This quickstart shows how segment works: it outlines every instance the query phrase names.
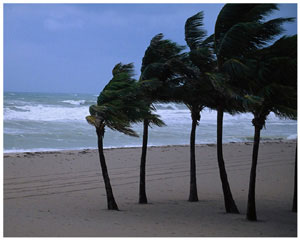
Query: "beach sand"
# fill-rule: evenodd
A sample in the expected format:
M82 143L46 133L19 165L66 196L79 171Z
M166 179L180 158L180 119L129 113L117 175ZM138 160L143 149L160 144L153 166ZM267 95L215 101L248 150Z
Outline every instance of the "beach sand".
M198 195L200 202L188 203L189 183L189 146L149 147L147 158L147 195L149 204L138 205L139 164L141 148L106 149L105 154L115 198L121 211L107 211L106 197L97 150L67 151L53 152L4 154L4 237L61 237L85 237L89 236L110 237L226 237L234 236L243 237L249 236L272 237L297 236L297 214L291 212L294 182L295 141L278 142L261 143L259 151L256 192L257 223L246 221L246 212L249 176L251 163L252 143L236 143L224 144L224 157L232 193L241 214L226 214L217 163L216 148L215 144L197 145L196 150Z

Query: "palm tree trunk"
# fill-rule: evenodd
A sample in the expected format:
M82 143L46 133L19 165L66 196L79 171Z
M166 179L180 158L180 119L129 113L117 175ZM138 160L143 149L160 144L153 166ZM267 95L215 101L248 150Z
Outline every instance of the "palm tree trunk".
M293 212L297 212L297 144L296 147L295 161L294 178L294 190L293 203L292 210Z
M230 187L227 176L224 159L223 158L222 140L223 130L223 115L224 113L222 108L218 108L217 113L217 155L219 170L222 186L225 205L226 212L229 213L239 213L239 211L232 196L231 190Z
M145 178L146 172L146 157L147 149L148 135L148 131L149 121L146 119L144 119L143 139L142 153L141 157L140 170L140 175L139 194L139 203L142 204L147 204L146 187L146 182Z
M119 210L113 195L112 187L111 186L107 168L104 155L103 148L104 128L104 127L100 128L96 128L96 130L98 138L98 149L100 161L101 169L102 169L102 173L105 185L106 192L107 198L108 209L111 210Z
M198 201L197 189L196 170L195 151L195 136L196 132L197 120L192 113L192 126L190 138L190 187L189 200L190 202L194 202Z
M255 191L256 175L256 171L258 156L259 147L260 139L260 132L262 128L263 125L254 123L257 121L255 117L252 122L255 128L254 141L252 159L252 163L250 175L249 189L248 196L247 215L247 219L251 221L256 221L257 219L256 213L255 198Z

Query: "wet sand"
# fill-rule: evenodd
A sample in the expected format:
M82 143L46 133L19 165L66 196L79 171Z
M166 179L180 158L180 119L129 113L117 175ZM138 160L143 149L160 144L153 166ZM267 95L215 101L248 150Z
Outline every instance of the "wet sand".
M139 163L142 148L105 149L105 154L115 198L121 211L106 211L106 197L97 150L93 150L4 154L4 237L85 237L89 236L110 237L227 237L235 236L240 237L250 236L255 237L279 237L297 236L297 214L291 212L294 182L295 141L265 142L260 145L257 173L256 204L259 222L248 222L245 215L247 204L248 186L251 162L252 143L233 143L224 145L224 157L232 193L241 214L225 214L221 184L217 165L216 144L196 145L198 197L200 202L188 203L189 183L189 146L179 146L152 147L148 149L147 162L147 195L149 204L138 205Z

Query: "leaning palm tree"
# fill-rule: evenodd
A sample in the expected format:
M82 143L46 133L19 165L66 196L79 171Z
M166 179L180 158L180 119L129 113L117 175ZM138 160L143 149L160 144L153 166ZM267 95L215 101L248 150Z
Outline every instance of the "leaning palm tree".
M248 93L257 97L261 100L257 102L251 102L248 106L249 111L253 113L254 117L252 123L255 129L252 162L250 177L248 198L247 219L253 221L257 221L255 201L255 189L256 173L261 129L265 126L266 120L270 112L274 112L276 116L287 118L295 118L297 114L297 39L296 35L291 37L283 37L269 47L257 51L251 60L248 60L251 67L250 73Z
M278 8L276 4L225 4L218 16L215 26L214 40L215 42L215 51L217 58L217 65L218 73L222 75L222 77L215 78L216 85L228 84L232 86L232 89L226 89L226 91L235 92L234 95L244 94L237 89L242 87L243 82L238 78L232 77L235 75L243 75L243 72L247 71L247 67L243 64L241 59L245 58L259 48L264 46L277 35L281 33L281 24L292 19L288 18L278 18L267 21L264 21L264 18ZM221 94L216 100L217 102L217 151L219 165L221 168L225 168L223 156L222 143L223 121L223 117L226 106L233 111L235 107L231 108L227 101L228 95ZM223 173L224 182L222 181L224 197L227 195L228 199L232 199L228 184L223 184L225 182L227 182L227 176ZM229 202L225 200L226 210L228 212L236 212L235 207L231 209L233 199ZM238 94L233 89L237 90Z
M245 58L241 58L239 63L241 71L234 71L232 66L225 65L232 78L231 84L238 86L241 94L245 94L243 104L247 111L252 113L254 117L252 123L255 129L252 162L250 177L248 198L247 219L252 221L256 221L255 190L256 172L261 129L265 126L266 119L270 112L274 112L278 117L292 118L296 117L297 110L296 106L297 96L296 88L297 84L297 60L296 56L297 42L296 36L290 37L283 37L277 41L271 46L254 51Z
M196 130L201 118L201 111L207 106L210 99L209 94L211 94L211 86L209 81L206 81L205 73L201 72L198 67L194 65L190 58L190 54L183 54L181 58L176 60L172 60L172 70L177 77L172 80L178 82L178 86L176 92L177 100L186 105L189 110L190 110L192 122L190 137L190 185L189 196L188 201L193 202L198 201L197 185L196 172L196 159L195 148Z
M198 86L198 96L202 94L202 107L198 110L203 110L204 106L209 108L216 109L218 105L218 99L222 96L224 96L224 92L222 88L221 91L216 85L214 80L215 79L220 77L220 73L217 77L216 70L216 60L213 47L214 35L212 35L207 38L206 36L206 32L203 27L203 12L200 12L187 19L185 26L185 39L190 49L189 57L193 64L197 67L199 72L202 73L200 86ZM219 169L223 190L224 195L225 207L227 212L235 213L239 212L236 206L232 196L227 176L225 165L222 157L219 156L220 151L218 151L218 161ZM228 102L228 100L223 98L222 103ZM220 133L219 128L217 133ZM207 89L203 91L200 89ZM213 80L212 78L214 76ZM191 180L192 183L192 177Z
M139 78L140 89L143 95L143 99L147 102L148 106L153 110L155 110L153 103L161 101L166 102L170 101L171 95L167 89L170 87L167 80L170 76L170 72L168 66L168 61L173 58L177 56L183 49L183 47L170 40L163 39L164 35L161 33L153 37L148 48L146 50L142 62L140 80ZM139 198L139 204L145 204L148 202L146 192L146 159L148 139L148 129L151 124L160 126L164 125L158 122L153 122L153 117L152 119L144 118L143 123L143 135L142 150L140 168Z
M212 85L206 75L207 72L211 72L215 67L215 61L211 47L212 37L208 37L203 27L203 19L204 15L203 12L199 12L186 20L185 27L185 40L190 50L188 53L182 54L180 58L174 59L172 61L172 70L175 76L172 82L178 82L176 98L185 104L191 112L192 124L190 138L190 188L188 200L192 202L198 201L196 170L195 140L196 138L196 129L199 123L201 116L201 111L210 104L212 91Z
M98 139L98 148L101 167L106 190L108 209L113 210L118 210L118 207L114 198L105 160L103 149L103 140L106 126L113 130L116 130L130 136L138 137L136 132L132 130L131 125L133 123L137 123L146 117L150 119L156 119L154 121L161 123L157 116L151 113L148 105L143 100L139 90L137 81L133 77L133 64L124 64L119 63L114 68L112 72L113 76L112 80L108 83L98 97L96 105L92 105L89 110L91 115L86 117L86 121L95 127Z

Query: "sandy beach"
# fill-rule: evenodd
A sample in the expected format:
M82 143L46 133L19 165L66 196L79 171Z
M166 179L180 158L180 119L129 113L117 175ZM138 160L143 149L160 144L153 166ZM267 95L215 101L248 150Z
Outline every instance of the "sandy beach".
M216 148L215 144L196 145L197 178L199 202L193 203L187 201L189 188L189 146L176 146L152 147L148 149L147 164L147 193L149 204L145 205L138 204L139 165L141 148L106 149L105 154L115 198L121 211L110 211L106 209L106 197L97 150L23 153L4 154L4 237L11 237L122 237L249 237L297 237L297 214L291 211L293 194L294 180L295 141L261 142L259 153L257 174L256 203L258 222L248 222L245 215L247 204L248 186L251 162L252 143L232 143L224 145L224 157L232 193L241 214L225 214L223 198L217 163Z

